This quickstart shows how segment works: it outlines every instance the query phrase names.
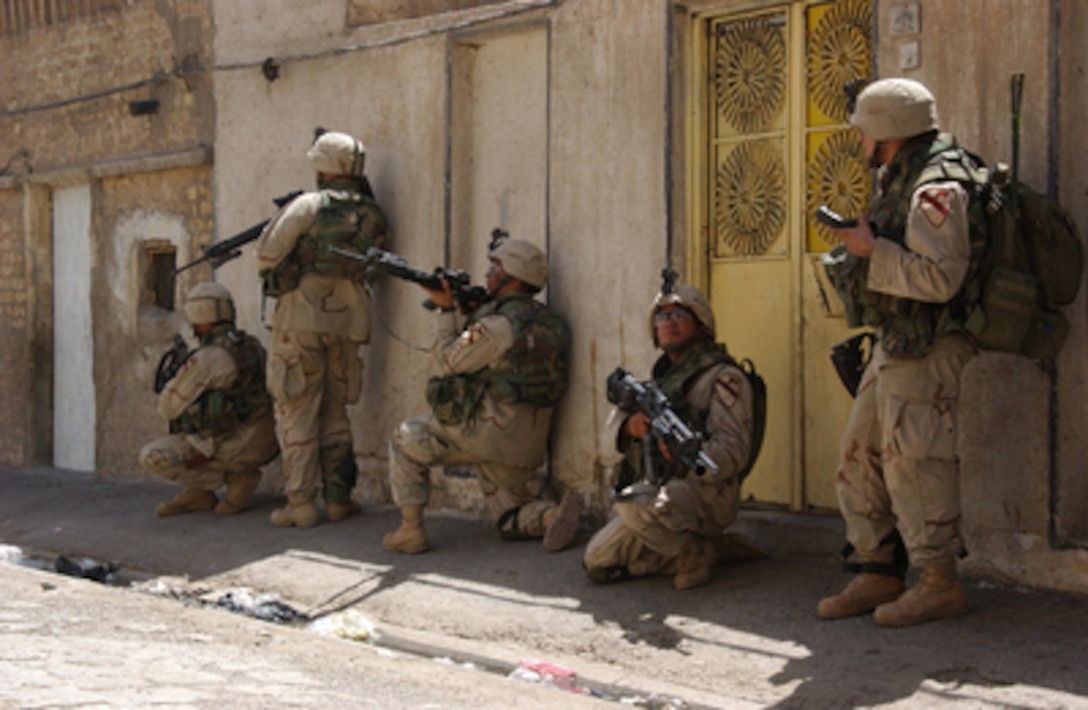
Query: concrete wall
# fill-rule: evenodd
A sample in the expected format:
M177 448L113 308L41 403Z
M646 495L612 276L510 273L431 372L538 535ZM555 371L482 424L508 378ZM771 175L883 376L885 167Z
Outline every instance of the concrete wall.
M525 130L519 121L476 123L447 108L465 96L449 94L474 85L472 76L448 74L451 52L455 71L473 72L474 62L455 58L472 45L500 47L522 35L550 34L546 65L546 155L548 184L541 186L522 179L524 190L548 196L543 219L548 231L531 239L549 245L550 273L548 297L573 329L572 386L557 418L550 472L565 484L595 490L596 431L608 409L601 384L617 364L645 372L653 356L645 326L645 310L657 287L666 249L664 197L666 6L659 3L588 0L522 12L521 3L500 3L467 11L347 30L337 1L313 2L307 15L288 25L279 20L292 4L265 2L256 22L249 3L216 2L216 56L221 69L216 76L217 132L216 212L221 237L272 214L269 196L312 184L312 173L304 155L316 124L354 133L368 145L367 172L394 228L390 248L424 269L442 262L449 248L453 266L468 269L480 283L486 266L484 245L492 226L529 230L542 219L513 199L504 213L502 189L491 177L475 196L480 222L457 222L461 184L451 188L455 205L447 209L445 181L452 133L459 125L484 126L491 156L506 142L514 153L524 148ZM421 290L389 279L379 283L375 309L381 323L364 355L367 365L365 391L353 414L363 500L386 500L387 437L399 420L426 411L421 385L429 374L429 358L413 346L429 346L429 315L419 307ZM251 253L218 273L239 297L243 322L252 328L261 311ZM477 89L496 92L493 105L475 105L475 113L510 113L502 102L517 99L500 71L480 78ZM473 488L441 480L437 503L479 509ZM281 67L280 78L268 82L257 66L271 55ZM467 159L458 159L453 168L464 176ZM450 227L468 223L469 238ZM464 246L465 238L478 242L477 249Z
M502 199L493 183L471 192L475 207L459 212L467 181L479 178L461 140L478 137L479 125L463 111L487 112L465 93L495 86L474 75L474 47L494 48L520 33L547 32L546 240L552 270L547 297L573 326L572 388L555 421L551 475L588 493L599 493L603 483L596 434L608 409L600 383L617 364L642 373L655 357L647 338L645 313L668 253L687 273L699 266L684 263L690 249L683 214L685 161L683 119L689 96L687 30L693 14L742 4L704 0L680 3L579 0L525 9L514 3L499 3L443 14L396 18L362 27L346 25L341 2L312 2L305 16L290 15L288 2L263 2L257 15L246 2L216 2L217 118L216 220L220 239L272 213L269 196L312 184L304 152L316 124L353 132L368 144L368 173L395 229L391 248L425 268L451 256L451 265L468 269L480 280L484 266L481 249L463 245L462 227L484 241L492 207ZM964 383L963 491L970 566L984 573L1060 588L1085 589L1084 552L1057 550L1086 516L1077 471L1083 470L1083 306L1080 301L1072 313L1075 332L1058 365L1052 400L1050 373L1018 357L985 354L967 371ZM1070 162L1086 142L1075 133L1076 118L1084 113L1083 52L1072 39L1086 12L1071 2L969 0L956 3L924 0L918 34L892 35L889 15L902 3L876 2L879 75L912 75L931 86L939 99L943 125L986 158L1009 157L1008 76L1013 70L1027 73L1021 175L1042 188L1055 176L1073 211L1085 218L1083 179ZM386 280L378 286L376 310L381 322L367 350L366 390L353 414L364 501L386 501L386 438L401 418L425 411L420 385L428 375L428 322L415 287ZM218 273L238 294L246 327L255 328L260 311L251 254ZM479 510L472 488L440 477L436 504ZM523 150L526 129L486 123L486 142ZM918 67L900 70L901 44L918 41ZM259 69L270 56L280 72L271 82ZM1051 10L1060 6L1066 17L1056 24ZM1058 95L1059 115L1048 109ZM457 182L446 189L447 170Z

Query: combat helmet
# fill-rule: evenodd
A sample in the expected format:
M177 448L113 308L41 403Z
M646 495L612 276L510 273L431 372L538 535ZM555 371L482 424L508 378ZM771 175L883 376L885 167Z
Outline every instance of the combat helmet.
M910 137L938 130L938 120L934 96L924 85L914 80L905 78L890 78L877 81L865 87L858 96L855 109L849 122L865 134L878 141Z
M714 339L716 334L715 319L710 305L702 291L693 285L685 284L672 285L667 279L661 291L657 294L650 309L648 321L651 335L654 345L658 346L654 317L661 310L670 305L680 305L692 313L710 339Z
M524 240L512 239L505 239L492 249L489 254L489 259L499 261L507 274L537 289L543 288L547 277L547 259L543 251L536 246Z
M345 133L332 131L323 131L317 137L306 155L311 161L315 171L331 175L346 175L354 177L362 177L364 172L365 148L362 142Z
M206 282L194 286L188 293L184 309L189 323L194 326L214 324L221 322L233 322L235 318L235 311L233 299L229 290L221 284L213 282Z

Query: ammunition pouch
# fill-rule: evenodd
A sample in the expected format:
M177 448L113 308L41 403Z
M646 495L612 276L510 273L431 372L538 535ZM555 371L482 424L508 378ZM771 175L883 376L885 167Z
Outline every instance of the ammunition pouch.
M476 410L483 397L486 384L485 380L464 375L451 375L442 377L434 377L429 380L425 392L425 397L436 420L443 425L451 426L472 422Z
M264 270L259 275L261 279L263 294L268 297L278 297L297 288L301 280L302 270L296 259L288 257L272 268Z

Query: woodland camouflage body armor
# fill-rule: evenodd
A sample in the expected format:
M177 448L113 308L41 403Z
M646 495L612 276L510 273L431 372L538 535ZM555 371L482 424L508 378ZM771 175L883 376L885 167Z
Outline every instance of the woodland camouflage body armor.
M297 287L303 275L310 273L347 278L360 283L364 278L366 263L329 252L329 247L335 246L364 255L370 247L382 247L385 239L385 220L377 203L361 191L353 178L338 178L322 184L320 191L322 202L316 221L307 233L301 236L291 254L265 276L265 295L277 296Z
M705 434L710 405L710 401L694 405L688 401L687 393L698 378L711 368L738 365L723 347L706 338L701 338L685 349L679 359L673 363L666 354L657 360L653 368L653 380L669 401L669 405L684 422L698 433ZM626 449L616 487L620 489L645 477L642 440L632 440ZM652 445L653 466L661 470L674 465L663 458L656 445Z
M494 313L502 315L511 322L514 332L514 344L500 360L479 372L434 378L428 383L427 398L438 421L449 426L472 420L479 403L489 389L496 401L506 404L526 404L547 409L555 406L567 388L569 332L561 317L533 299L530 294L511 294L484 306L472 314L469 324Z
M971 248L970 265L964 284L969 282L980 261L985 245L985 233L977 226L984 223L982 207L974 197L978 188L986 179L986 171L966 151L939 141L907 147L898 153L884 178L881 193L871 202L867 212L875 234L901 245L905 242L908 215L913 192L924 184L939 181L959 181L971 196L969 212ZM832 280L845 305L848 325L852 327L867 325L879 330L882 348L891 355L921 357L928 352L935 336L943 333L964 331L963 289L948 303L928 303L871 291L867 286L870 260L848 255L840 268L832 270Z

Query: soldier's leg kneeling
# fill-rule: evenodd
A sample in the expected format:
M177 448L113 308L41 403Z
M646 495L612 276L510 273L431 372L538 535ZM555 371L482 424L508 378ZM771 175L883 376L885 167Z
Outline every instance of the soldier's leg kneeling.
M606 583L625 580L632 577L627 564L634 555L632 547L637 546L637 541L619 517L613 517L607 524L593 535L587 546L583 559L583 567L591 581L598 583Z
M442 464L450 448L431 430L428 417L418 417L401 422L394 431L390 443L390 482L394 501L398 506L409 505L426 505L430 493L429 466Z
M139 462L142 468L151 475L171 481L178 481L180 476L186 469L184 459L175 442L175 437L165 437L145 445L141 450L139 456Z

